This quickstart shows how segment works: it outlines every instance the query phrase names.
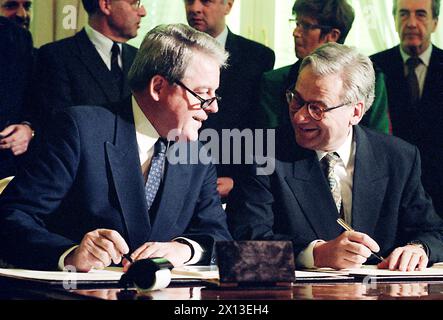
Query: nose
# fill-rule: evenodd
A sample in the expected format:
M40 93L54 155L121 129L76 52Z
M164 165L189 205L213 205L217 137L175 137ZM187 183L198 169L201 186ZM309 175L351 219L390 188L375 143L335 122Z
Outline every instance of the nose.
M20 3L16 13L16 15L20 17L25 18L29 15L28 10L27 12L23 5L23 4Z
M415 15L416 14L410 14L408 18L406 23L408 27L416 27L417 23L417 19Z
M296 26L293 31L293 37L296 38L300 38L302 33L302 30L300 25L296 25Z
M139 7L138 12L139 16L144 17L145 17L147 13L145 8L143 4Z
M202 9L202 4L200 0L195 0L193 1L187 1L186 8L188 12L193 13L201 13Z
M216 99L214 102L209 105L209 107L204 110L207 114L213 113L217 113L218 111L218 102Z
M291 113L291 118L292 122L296 124L305 123L309 122L311 118L309 114L308 109L306 105L305 105L296 112L292 114Z

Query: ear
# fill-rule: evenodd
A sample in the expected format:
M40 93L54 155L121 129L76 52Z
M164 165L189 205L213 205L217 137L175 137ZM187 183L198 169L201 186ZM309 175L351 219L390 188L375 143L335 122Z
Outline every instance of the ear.
M234 3L234 0L227 0L226 4L225 13L223 14L227 15L229 14L231 10ZM221 0L223 1L225 0Z
M337 42L341 35L341 33L339 29L333 28L326 36L325 38L326 42Z
M358 101L353 107L353 113L350 119L350 125L357 125L361 120L364 114L364 102L362 101Z
M112 7L111 0L98 0L99 8L100 6L100 11L105 15L110 15Z
M433 24L432 33L435 32L438 25L438 17L435 19L433 19Z
M158 75L155 75L151 80L148 85L147 89L149 94L152 98L153 100L158 102L166 88L169 84L167 80L162 76Z

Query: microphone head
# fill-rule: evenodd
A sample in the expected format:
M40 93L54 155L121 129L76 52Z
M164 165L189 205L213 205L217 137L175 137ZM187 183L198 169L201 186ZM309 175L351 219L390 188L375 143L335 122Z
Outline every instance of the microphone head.
M156 285L160 285L166 287L170 281L170 271L173 267L171 263L167 260L162 258L153 258L151 259L144 259L138 260L131 264L128 270L120 279L120 283L123 287L127 287L134 286L142 290L152 290ZM159 279L157 278L164 274L169 274L169 279ZM162 271L161 273L157 273L158 271Z

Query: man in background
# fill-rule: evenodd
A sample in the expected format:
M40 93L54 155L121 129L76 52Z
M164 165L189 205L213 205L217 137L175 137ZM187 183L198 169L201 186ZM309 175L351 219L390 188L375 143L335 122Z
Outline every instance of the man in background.
M392 123L393 134L402 138L418 147L422 156L423 183L425 189L432 197L437 213L443 217L443 140L442 136L443 120L443 51L431 43L431 34L437 29L440 4L440 0L394 0L393 15L401 44L372 56L373 61L385 72L389 101L389 111Z
M346 0L296 0L292 8L295 18L296 26L293 32L295 51L298 60L295 64L287 66L265 73L262 79L260 105L258 119L258 127L274 128L282 124L288 124L287 107L285 96L285 91L294 85L297 79L302 59L324 43L333 42L343 44L352 26L354 19L354 10ZM390 125L384 76L379 70L376 74L376 97L371 109L362 120L362 124L384 133L390 133Z
M188 24L200 31L204 32L215 38L230 54L227 68L221 72L220 85L218 92L221 97L219 112L206 121L202 128L211 128L217 131L220 141L220 150L219 165L217 165L218 183L218 190L222 198L226 198L234 186L234 176L239 166L227 164L220 164L223 153L221 139L223 129L237 129L242 130L247 128L251 129L255 128L255 121L259 91L259 81L263 73L272 69L275 61L275 56L272 50L258 43L232 33L226 25L226 17L230 12L235 0L184 0ZM232 149L230 154L234 155Z
M31 118L28 111L28 107L25 102L25 98L29 91L30 80L33 60L32 54L33 46L32 38L30 33L5 17L0 17L0 132L0 179L15 175L19 166L24 159L23 157L28 148L34 133L31 123Z
M82 0L83 5L88 14L88 25L74 36L42 46L38 51L34 79L34 95L39 106L40 118L43 123L48 123L51 115L55 111L74 105L103 105L118 101L130 95L130 91L127 81L127 74L138 49L124 43L136 36L141 19L147 14L139 0Z
M28 30L29 30L32 14L31 8L32 8L32 0L0 0L0 16L3 16L13 21L20 26Z

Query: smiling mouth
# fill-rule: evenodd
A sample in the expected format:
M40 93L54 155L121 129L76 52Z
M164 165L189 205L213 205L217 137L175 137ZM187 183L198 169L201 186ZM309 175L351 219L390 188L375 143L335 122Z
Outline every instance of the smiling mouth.
M202 19L196 18L192 18L191 21L193 24L203 24L204 22L204 20Z
M317 128L299 128L301 127L297 128L302 132L312 132L317 130Z

